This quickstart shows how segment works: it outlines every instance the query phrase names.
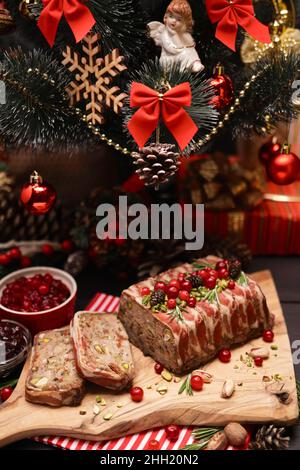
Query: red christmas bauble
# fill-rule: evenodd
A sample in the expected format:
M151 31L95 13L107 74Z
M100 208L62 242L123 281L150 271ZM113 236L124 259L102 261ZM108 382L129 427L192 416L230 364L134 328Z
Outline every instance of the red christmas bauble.
M270 180L276 184L281 185L287 185L292 183L296 180L299 175L300 171L300 161L298 157L294 153L290 152L290 146L284 146L282 151L278 154L274 156L267 163L266 168L267 174Z
M259 158L262 164L266 164L272 157L280 153L281 151L281 144L277 143L273 143L271 140L263 145L262 146L259 151Z
M21 201L28 212L35 215L44 214L50 211L54 204L56 200L56 192L53 187L49 184L43 181L40 175L35 171L30 178L30 182L24 185L21 191L20 198Z
M231 102L233 98L234 94L233 85L231 78L227 76L224 72L224 67L219 66L215 69L213 77L210 83L213 88L214 88L215 92L215 96L212 98L211 103L219 110L223 108L228 106Z

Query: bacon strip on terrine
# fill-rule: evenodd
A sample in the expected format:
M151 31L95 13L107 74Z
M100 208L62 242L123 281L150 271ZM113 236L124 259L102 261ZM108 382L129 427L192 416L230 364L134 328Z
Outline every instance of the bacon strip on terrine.
M121 390L126 388L131 384L134 374L134 368L131 347L129 343L127 334L122 324L115 314L109 313L77 312L74 317L71 323L71 335L73 339L76 357L76 363L79 373L88 380L108 389L117 390Z
M181 374L197 368L217 355L222 348L229 348L261 335L264 329L270 326L271 320L265 297L259 286L254 280L242 273L240 279L236 280L234 290L226 288L223 281L223 288L216 292L217 297L214 290L208 291L200 288L197 302L194 308L186 306L180 310L176 309L172 311L167 308L167 297L165 297L165 303L154 308L149 303L149 297L141 295L142 287L148 287L153 293L155 282L160 281L168 282L172 279L177 279L179 273L185 273L186 277L190 276L195 270L195 265L185 264L178 268L170 270L158 276L136 284L123 291L121 298L118 316L125 327L130 341L144 352L169 370L177 374ZM207 263L207 259L196 262L200 264Z
M84 381L79 375L76 368L75 357L69 327L65 327L60 329L45 331L36 335L34 339L34 344L32 349L29 373L26 381L25 394L27 400L31 402L57 407L65 405L70 406L75 406L80 404L84 393Z

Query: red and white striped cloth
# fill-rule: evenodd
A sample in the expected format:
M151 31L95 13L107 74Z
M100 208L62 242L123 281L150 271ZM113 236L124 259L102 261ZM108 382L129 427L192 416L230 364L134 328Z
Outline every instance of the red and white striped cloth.
M192 435L193 427L181 427L180 435L176 442L169 441L166 436L165 428L160 428L104 442L96 442L64 437L46 436L33 438L35 441L50 445L67 450L149 450L149 444L151 440L157 440L159 443L158 449L163 450L174 450L181 449L187 445L192 443L193 439ZM88 306L86 310L102 312L114 312L118 310L119 302L119 298L107 294L99 293L94 298ZM234 450L231 446L226 450Z

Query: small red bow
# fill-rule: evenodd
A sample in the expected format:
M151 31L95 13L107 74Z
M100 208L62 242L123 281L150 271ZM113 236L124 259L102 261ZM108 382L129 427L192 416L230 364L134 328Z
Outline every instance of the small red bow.
M64 16L72 31L77 42L83 39L95 24L96 22L91 12L86 5L85 5L79 0L43 0L44 7L38 21L38 26L41 31L52 48L54 44L59 24L63 16Z
M271 40L268 26L263 24L255 18L255 14L252 2L252 0L206 0L206 6L209 17L212 23L218 22L216 30L216 38L218 39L231 49L235 51L235 43L239 24L250 36L259 41L265 43L270 43Z
M160 116L162 116L163 122L174 137L182 151L188 145L198 130L196 125L184 108L186 106L191 106L192 98L190 84L186 82L172 88L163 95L154 90L140 83L133 82L130 95L130 107L140 107L127 124L129 130L139 147L143 147L147 141L159 124Z

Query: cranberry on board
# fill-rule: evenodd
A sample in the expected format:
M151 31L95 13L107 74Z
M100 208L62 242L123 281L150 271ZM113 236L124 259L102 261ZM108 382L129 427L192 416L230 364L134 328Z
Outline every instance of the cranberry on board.
M194 391L201 391L203 388L203 382L204 384L202 377L199 375L192 375L190 382L191 386Z
M6 266L10 263L11 259L9 255L7 254L0 254L0 265L5 266Z
M0 394L1 400L4 402L12 395L13 391L12 387L5 387L1 389Z
M265 330L263 333L263 339L265 342L269 342L269 343L273 342L274 338L274 334L272 330L268 329L270 330Z
M191 292L192 288L192 283L190 281L186 280L185 280L181 282L181 286L180 286L182 290L187 290L185 291Z
M194 308L195 308L196 304L196 298L194 297L190 297L187 303L189 307Z
M179 436L180 430L179 426L175 425L170 425L166 427L166 434L167 438L171 441L175 441L177 440Z
M158 282L156 282L154 288L155 291L161 290L165 292L166 292L167 288L167 286L164 282L160 281Z
M148 450L158 450L160 446L160 445L159 441L153 439L151 440L150 441L148 445Z
M169 287L173 287L172 286L177 288L178 290L180 289L180 285L181 285L180 281L176 279L172 279L169 283Z
M258 356L259 357L255 357L254 360L254 362L257 367L262 367L263 363L263 358Z
M150 294L150 290L149 287L143 287L141 290L141 295L144 296L148 295Z
M44 244L42 247L42 253L47 256L51 256L54 252L54 249L52 245L48 244Z
M163 372L164 368L164 366L163 365L159 363L155 363L154 368L155 372L159 375Z
M189 298L190 300L190 295L188 291L186 290L180 290L179 293L179 298L180 300L188 302Z
M217 283L217 279L214 277L208 277L208 278L204 280L204 285L209 289L213 289L215 288Z
M176 286L172 286L170 287L169 287L167 291L167 295L169 299L176 299L178 297L179 291Z
M25 268L31 266L32 260L31 262L31 258L27 256L22 256L21 259L20 263L22 268Z
M231 280L228 282L228 288L232 290L234 290L235 286L235 281Z
M224 363L229 363L231 359L231 353L229 349L224 348L222 349L221 349L218 356L220 361Z
M138 387L133 387L132 389L131 387L130 393L132 401L137 402L141 402L143 399L144 393L142 388Z
M67 251L67 252L72 251L73 247L73 244L71 240L64 240L61 244L61 246L62 250Z
M12 248L9 252L9 255L11 259L16 260L20 259L21 257L21 252L19 248L17 247Z
M172 310L175 309L177 304L176 299L175 299L172 298L168 300L167 305L168 309Z

